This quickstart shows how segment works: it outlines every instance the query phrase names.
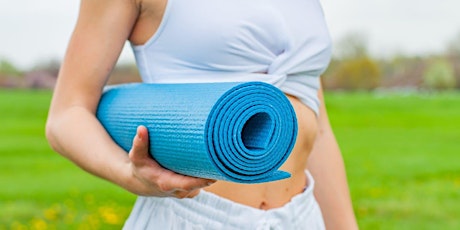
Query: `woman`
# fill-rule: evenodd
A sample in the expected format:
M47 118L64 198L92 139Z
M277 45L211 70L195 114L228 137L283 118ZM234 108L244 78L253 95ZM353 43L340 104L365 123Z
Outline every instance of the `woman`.
M251 229L265 227L288 229L321 229L325 226L329 229L357 229L349 195L342 158L328 121L318 77L328 65L330 54L330 40L318 0L259 1L187 0L82 0L79 17L60 72L51 105L47 125L47 137L53 149L69 159L88 172L110 181L139 196L132 213L125 225L126 229L153 228ZM132 148L128 154L115 144L95 117L95 113L102 90L126 40L131 41L141 77L147 82L205 82L255 80L268 82L280 88L289 98L297 114L299 130L296 144L289 158L281 168L291 173L291 178L264 184L241 184L184 176L165 169L148 156L148 130L141 125L135 135Z

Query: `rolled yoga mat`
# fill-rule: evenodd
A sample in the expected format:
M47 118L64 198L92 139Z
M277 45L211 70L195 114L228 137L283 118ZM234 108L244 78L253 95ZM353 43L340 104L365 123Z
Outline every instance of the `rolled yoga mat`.
M286 96L277 88L267 83L257 82L235 83L226 83L153 84L139 83L120 85L108 88L102 95L97 112L97 117L115 142L125 150L129 151L138 126L145 125L149 132L151 156L163 167L184 175L243 183L258 183L278 180L290 177L289 173L277 170L288 157L295 143L297 132L297 123L295 112Z

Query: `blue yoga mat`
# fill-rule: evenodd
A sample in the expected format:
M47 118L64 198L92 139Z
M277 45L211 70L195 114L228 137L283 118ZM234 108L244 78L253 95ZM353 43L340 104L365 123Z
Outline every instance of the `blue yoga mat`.
M150 140L150 154L163 167L184 175L243 183L258 183L278 180L290 177L289 173L277 170L288 157L295 143L297 131L297 123L295 113L288 99L279 89L267 83L257 82L235 83L226 83L157 84L135 83L110 87L103 93L97 112L97 117L115 142L125 150L129 151L138 126L143 125L148 128Z

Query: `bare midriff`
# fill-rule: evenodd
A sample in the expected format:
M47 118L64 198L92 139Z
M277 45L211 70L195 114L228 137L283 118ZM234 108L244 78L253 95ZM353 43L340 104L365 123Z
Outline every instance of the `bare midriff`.
M292 152L287 160L279 169L291 173L291 178L273 182L258 184L242 184L223 181L219 181L210 186L205 188L205 190L232 201L255 208L267 210L283 206L290 201L292 197L302 192L308 184L307 178L305 172L308 157L312 148L317 131L317 118L314 112L296 98L292 96L287 95L296 112L298 124L298 131L296 143ZM155 33L161 22L167 0L143 0L138 19L133 27L131 35L129 39L134 45L143 45Z
M288 96L296 112L298 123L298 131L296 143L294 148L286 162L279 169L291 173L291 177L283 180L259 184L243 184L224 181L219 181L210 186L205 188L206 191L211 192L219 196L247 206L266 210L281 207L290 201L292 197L302 192L308 184L307 178L305 172L308 157L313 145L314 140L317 132L317 120L315 113L294 97Z

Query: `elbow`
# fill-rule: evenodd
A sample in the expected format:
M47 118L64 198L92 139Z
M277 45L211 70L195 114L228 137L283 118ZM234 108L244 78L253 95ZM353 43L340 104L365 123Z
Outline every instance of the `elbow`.
M58 142L57 128L56 121L52 120L53 119L48 118L45 128L45 135L49 145L50 145L51 149L55 151L56 152L60 152L60 148Z

